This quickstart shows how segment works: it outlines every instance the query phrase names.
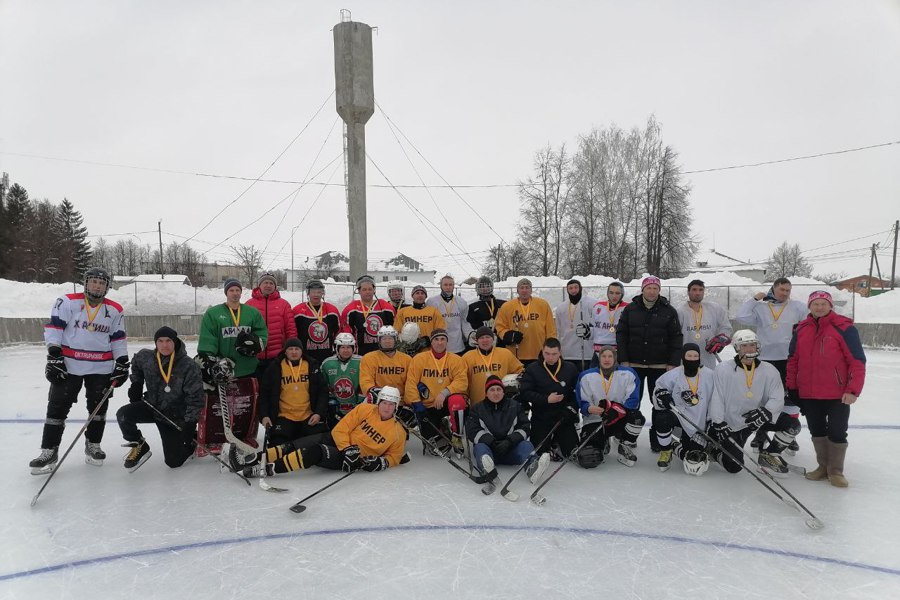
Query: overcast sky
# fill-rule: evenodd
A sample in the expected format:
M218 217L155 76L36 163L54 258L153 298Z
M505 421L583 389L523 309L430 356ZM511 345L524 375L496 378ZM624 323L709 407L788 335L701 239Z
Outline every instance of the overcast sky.
M625 2L361 2L345 4L354 19L378 28L374 40L376 101L429 162L452 184L513 184L529 175L534 153L547 144L575 147L578 135L614 123L628 130L656 114L664 140L678 151L685 171L744 164L900 141L900 2L884 0L832 1L647 1ZM259 182L200 234L199 229L246 188L249 182L25 157L21 154L158 169L258 177L306 125L334 88L332 26L340 20L338 4L289 1L43 2L0 0L0 168L37 198L74 200L93 235L153 231L161 218L166 241L196 235L196 247L214 260L227 260L231 243L267 246L265 266L288 267L291 228L298 257L348 248L343 188L309 185L236 236L237 231L297 189L297 185ZM812 249L866 236L858 241L809 252L817 271L867 272L867 245L888 240L888 231L900 214L900 144L871 150L767 166L689 175L695 234L703 245L740 259L761 260L784 239ZM370 260L404 252L438 271L466 275L479 273L466 257L449 257L392 189L368 189L368 239ZM341 141L332 98L265 177L284 180L342 181ZM453 230L476 261L499 239L450 190L406 189L402 193L443 230ZM380 113L367 126L368 153L395 185L420 183ZM512 240L518 205L514 187L459 190L463 197L507 240ZM443 183L410 147L405 148L427 184ZM369 183L386 183L370 162ZM887 244L880 256L883 271L891 268ZM155 234L136 234L142 241L155 243ZM441 237L453 254L461 252Z

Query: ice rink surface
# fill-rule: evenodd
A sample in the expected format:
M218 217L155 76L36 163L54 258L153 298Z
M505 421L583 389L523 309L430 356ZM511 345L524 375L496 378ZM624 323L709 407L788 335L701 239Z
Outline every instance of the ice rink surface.
M0 599L294 598L541 598L692 599L719 598L810 599L900 598L900 481L897 446L900 441L900 353L869 350L866 388L852 415L846 471L851 486L845 490L792 475L782 483L827 525L821 532L806 528L803 518L745 473L730 475L714 464L703 478L687 477L676 459L670 472L659 473L645 433L639 439L638 464L630 470L611 459L592 471L569 465L543 490L548 502L538 507L527 500L533 487L523 475L512 486L523 497L513 504L496 493L490 497L440 459L422 456L419 441L410 441L411 463L380 473L357 473L309 501L304 514L290 513L289 506L341 474L320 469L274 477L271 483L291 489L285 494L268 493L221 472L213 458L195 459L175 471L165 466L155 426L141 427L155 455L132 475L121 466L125 451L113 413L126 399L122 390L112 400L103 446L109 457L102 468L85 465L81 440L33 509L28 505L45 478L30 475L27 462L38 454L48 386L43 377L44 349L38 345L0 348L0 428L6 454L0 468L3 483L0 534ZM83 396L71 412L61 451L69 444L86 417ZM790 462L812 468L816 465L807 430L799 438L801 450ZM503 482L514 469L500 466ZM130 354L148 344L131 343Z

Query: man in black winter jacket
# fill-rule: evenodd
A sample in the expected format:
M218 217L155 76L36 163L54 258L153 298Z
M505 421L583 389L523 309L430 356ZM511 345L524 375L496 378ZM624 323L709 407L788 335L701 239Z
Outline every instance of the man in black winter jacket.
M575 366L561 359L561 345L558 339L551 337L544 342L540 358L529 365L525 370L520 383L519 401L526 405L530 405L532 412L532 437L535 444L540 444L550 432L556 423L561 421L560 425L555 431L551 440L544 444L544 450L549 449L553 444L557 444L563 456L567 458L578 445L578 435L575 427L579 419L578 406L575 393L577 380L579 373Z
M187 355L184 345L173 328L162 327L154 335L156 349L141 349L132 360L131 386L128 391L129 403L121 407L116 414L123 437L131 448L123 464L131 473L149 459L152 453L137 425L141 423L155 423L160 433L166 465L173 468L181 466L194 451L197 420L205 403L201 371L197 363Z
M657 380L662 374L680 365L683 334L676 309L670 305L668 299L660 295L660 280L654 276L647 276L641 282L641 295L634 297L629 305L622 312L616 332L616 340L618 348L618 360L621 365L633 368L638 375L641 386L640 399L645 389L648 393L648 398L652 398ZM654 414L654 423L650 433L651 449L655 452L659 451Z

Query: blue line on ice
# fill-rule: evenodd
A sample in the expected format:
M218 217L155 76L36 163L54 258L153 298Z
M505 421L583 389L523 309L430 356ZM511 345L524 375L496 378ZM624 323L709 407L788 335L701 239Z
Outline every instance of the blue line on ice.
M206 548L294 538L370 533L456 531L495 531L561 533L590 536L608 536L686 544L759 553L848 567L891 575L900 576L900 569L886 567L784 550L679 536L602 529L547 526L524 526L492 524L463 524L459 525L415 525L392 527L377 526L331 529L273 534L218 540L212 540L133 551L79 560L1 575L0 581L20 579L68 569L98 565L126 559Z

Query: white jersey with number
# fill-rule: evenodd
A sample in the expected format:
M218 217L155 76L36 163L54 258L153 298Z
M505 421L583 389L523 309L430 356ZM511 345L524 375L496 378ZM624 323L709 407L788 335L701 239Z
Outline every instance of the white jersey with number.
M593 343L595 347L604 345L617 346L615 329L618 325L621 314L628 302L622 301L616 306L615 310L611 312L609 308L609 304L607 300L603 300L595 303L592 310L593 328Z
M695 312L687 302L676 308L682 328L684 344L690 342L698 345L700 349L701 361L702 366L711 369L715 367L717 363L715 355L706 352L706 346L710 339L720 334L726 334L730 339L733 329L725 309L716 303L703 301L700 306L701 310Z
M52 309L50 320L45 326L44 337L47 346L57 345L61 347L66 368L72 375L110 374L113 370L115 359L127 355L127 344L123 311L120 305L108 299L104 299L93 315L86 308L87 303L83 293L72 293L57 299Z
M584 361L589 364L593 354L592 328L593 314L593 308L596 302L594 299L584 296L574 305L568 300L555 308L554 315L558 339L561 343L562 358L571 361Z

